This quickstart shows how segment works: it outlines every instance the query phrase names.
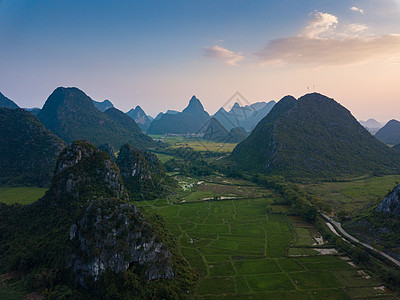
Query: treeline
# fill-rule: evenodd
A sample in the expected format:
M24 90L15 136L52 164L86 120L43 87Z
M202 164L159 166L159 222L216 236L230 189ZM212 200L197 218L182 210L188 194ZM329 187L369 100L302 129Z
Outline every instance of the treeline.
M318 230L326 241L327 240L334 245L341 251L350 257L353 262L362 265L373 273L378 275L388 288L396 291L400 291L400 270L390 261L385 259L387 264L382 264L382 256L374 251L356 244L356 245L346 242L340 237L332 233L322 220L318 220L315 224Z
M272 189L278 193L286 202L299 212L300 215L305 218L308 222L315 223L319 210L329 211L330 207L318 199L303 191L296 184L290 183L285 181L284 177L280 176L268 176L258 173L257 173L252 176L252 181L267 188Z

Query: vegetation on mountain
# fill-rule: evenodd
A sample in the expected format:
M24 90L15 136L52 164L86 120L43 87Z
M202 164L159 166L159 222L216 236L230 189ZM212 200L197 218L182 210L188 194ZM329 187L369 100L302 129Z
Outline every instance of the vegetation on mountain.
M20 107L17 104L5 96L0 92L0 107L4 107L14 109Z
M12 185L32 185L41 187L50 185L52 176L58 155L65 146L64 142L54 134L45 128L34 115L20 108L13 109L7 108L0 108L0 183Z
M346 229L347 229L361 239L369 243L377 243L383 246L385 250L400 259L400 253L398 246L400 243L400 185L397 185L392 191L388 193L384 199L380 199L373 207L370 207L364 211L359 213L354 219L346 223Z
M96 108L101 112L103 112L110 108L112 108L115 106L107 99L101 102L100 102L93 100L93 103Z
M159 119L156 118L150 125L147 131L148 134L164 134L171 133L178 134L197 133L204 127L206 123L209 118L209 114L205 111L199 99L194 96L190 100L188 106L180 113L173 114L169 113L161 115Z
M394 120L391 120L375 134L375 137L386 144L391 145L395 145L400 143L400 122L396 120L392 119Z
M398 144L394 146L393 145L393 149L400 151L400 144Z
M148 117L140 106L136 106L136 108L129 111L126 114L134 120L138 125L141 129L143 131L147 131L151 123L151 121L149 117Z
M129 203L129 196L122 182L118 167L106 153L83 141L75 141L61 153L58 159L51 187L41 199L28 206L8 206L0 203L0 234L2 241L0 245L0 268L3 272L12 271L22 271L27 275L25 280L27 288L45 293L50 297L59 298L64 297L84 299L93 298L126 299L135 297L144 298L181 298L196 277L176 250L174 239L166 231L162 220L153 216L146 217L133 205Z
M163 166L157 157L153 154L147 151L133 148L130 144L122 145L115 163L119 166L123 182L129 193L132 200L149 200L163 197L172 192L176 185L172 179L165 174Z
M104 114L95 108L92 99L82 91L76 88L67 88L59 87L50 95L38 116L40 120L46 127L68 143L78 139L85 139L96 145L108 143L115 147L119 147L123 144L128 142L139 148L145 148L154 146L155 144L150 137L144 135L133 121L123 113L114 108L110 108Z
M241 169L253 172L260 171L266 174L282 175L289 179L305 180L310 179L333 179L339 176L354 176L373 173L378 174L400 172L400 156L398 152L381 143L361 126L349 111L332 99L317 93L312 93L301 97L298 101L289 95L277 103L268 115L257 125L248 138L238 145L234 150L229 160Z

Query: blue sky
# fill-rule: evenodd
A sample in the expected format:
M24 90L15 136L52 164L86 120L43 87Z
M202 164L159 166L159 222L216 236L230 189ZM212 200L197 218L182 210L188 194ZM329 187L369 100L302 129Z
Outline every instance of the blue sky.
M124 112L139 104L147 112L153 115L168 109L182 110L194 93L210 113L214 113L235 91L239 91L251 102L277 100L288 94L298 97L306 93L309 86L315 86L316 90L334 98L351 110L356 117L362 119L374 117L382 121L392 118L400 119L400 89L397 78L400 78L400 1L385 0L347 1L327 0L311 1L79 1L0 1L0 91L23 107L41 106L56 86L78 86L95 100L109 99Z

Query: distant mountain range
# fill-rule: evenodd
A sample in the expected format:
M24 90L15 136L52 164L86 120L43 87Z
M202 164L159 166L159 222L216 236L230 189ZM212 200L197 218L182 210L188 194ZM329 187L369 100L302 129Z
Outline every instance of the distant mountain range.
M286 96L276 104L269 114L260 121L249 137L237 146L229 159L240 168L249 171L259 171L269 174L279 174L289 178L334 178L338 176L347 176L363 175L373 172L380 173L400 171L400 153L381 143L361 126L348 110L332 99L317 93L312 93L301 97L298 101L290 96Z
M45 128L34 115L20 108L11 109L7 108L0 108L0 183L5 184L20 185L49 186L59 152L66 146L64 142L54 134Z
M245 129L241 127L233 128L229 131L225 129L219 121L215 117L211 117L205 127L203 139L211 141L229 143L237 143L243 141L248 135Z
M150 119L143 110L140 106L136 106L136 108L129 111L126 114L134 120L138 125L141 129L143 131L147 131L148 127L149 128L151 121Z
M248 131L252 131L259 121L267 115L276 103L273 101L267 102L259 102L241 107L237 101L233 106L230 111L226 111L224 108L220 108L213 116L215 118L221 123L223 127L229 131L233 128L242 127Z
M371 118L366 121L359 121L361 125L365 127L367 130L371 132L371 134L375 134L379 129L383 127L383 124L382 124L374 119Z
M93 103L96 108L100 111L103 112L110 108L113 108L114 106L110 101L106 99L107 100L105 100L101 102L100 102L93 100Z
M156 118L150 125L148 129L147 133L152 134L163 134L170 133L179 134L196 133L204 127L210 116L204 109L199 99L198 100L194 95L190 100L188 105L182 112L161 114L158 119Z
M154 146L155 142L149 137L143 134L135 122L125 114L115 108L110 108L103 113L96 109L94 105L93 100L82 91L77 88L69 88L59 87L51 94L38 115L39 120L50 130L68 143L80 139L85 139L97 145L105 144L107 143L117 148L128 142L132 145L139 148L145 148Z
M0 92L0 107L4 107L14 109L19 107L16 103L5 96Z
M395 145L400 143L400 122L396 120L392 119L394 120L391 120L375 134L376 138L389 145Z

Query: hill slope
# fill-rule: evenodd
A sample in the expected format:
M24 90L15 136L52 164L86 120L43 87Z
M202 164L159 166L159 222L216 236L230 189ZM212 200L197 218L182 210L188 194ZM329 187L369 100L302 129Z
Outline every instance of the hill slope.
M107 143L118 148L123 144L128 142L139 148L144 148L153 146L154 142L148 137L143 134L137 126L127 120L122 112L117 113L115 108L111 108L108 114L103 113L96 109L91 98L87 96L84 92L76 88L67 88L59 87L50 95L38 116L41 122L49 129L68 143L78 139L85 139L96 145L105 144Z
M400 142L400 122L396 120L390 120L387 124L378 131L375 135L376 138L385 143L391 145L399 144Z
M169 113L161 115L159 119L156 118L150 125L147 132L150 134L160 134L173 133L177 134L196 133L204 126L209 118L209 114L204 110L203 106L199 100L194 96L190 100L188 106L180 113L173 114Z
M149 117L148 117L140 106L136 106L136 108L129 111L126 114L134 120L143 131L145 131L149 128L151 121Z
M317 93L312 93L302 97L297 101L292 97L288 96L279 101L267 116L258 124L249 137L235 148L229 159L244 170L261 171L268 174L280 174L290 178L330 178L338 176L352 176L366 174L373 172L381 173L390 172L398 172L400 168L400 157L399 153L383 144L370 134L356 120L349 111L332 99Z
M179 274L178 283L171 279L175 277L172 267L171 254L163 242L167 237L165 231L161 237L154 233L158 225L149 223L135 206L129 203L129 197L122 183L119 169L106 153L83 141L75 141L62 152L58 159L51 187L43 198L28 206L10 206L2 205L0 211L0 232L2 239L0 246L0 270L16 270L31 274L32 285L55 292L60 285L59 293L68 287L80 294L72 294L74 299L94 299L107 298L114 299L119 298L130 299L134 296L143 299L156 298L179 299L177 292L187 286L187 273L175 264ZM58 298L55 293L51 296Z
M35 116L23 109L18 109L0 108L0 182L8 184L17 184L43 186L49 186L59 152L65 147L65 143L54 134L46 129Z
M4 107L14 109L20 107L17 104L5 96L0 92L0 107Z

